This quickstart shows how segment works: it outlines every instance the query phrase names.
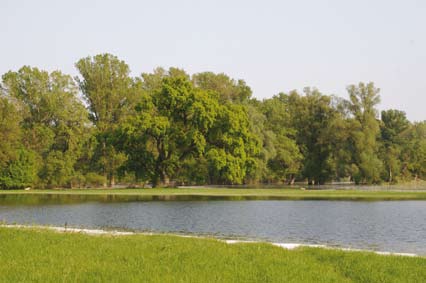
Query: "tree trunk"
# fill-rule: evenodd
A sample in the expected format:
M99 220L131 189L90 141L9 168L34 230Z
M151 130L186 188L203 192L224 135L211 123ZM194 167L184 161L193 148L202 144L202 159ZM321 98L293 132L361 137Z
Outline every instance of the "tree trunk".
M156 188L158 186L159 182L159 178L158 174L154 174L156 175L152 176L151 181L152 188Z
M104 180L103 183L103 187L106 188L107 186L108 180L108 176L105 163L106 157L106 143L105 138L102 143L102 154L104 158L103 171Z
M110 174L109 187L113 187L115 184L115 177L114 173L112 173Z
M288 185L294 185L295 181L295 178L293 174L290 176L289 182L288 180Z
M162 181L165 187L168 187L170 184L170 180L168 176L167 177L166 173L163 173L163 179Z

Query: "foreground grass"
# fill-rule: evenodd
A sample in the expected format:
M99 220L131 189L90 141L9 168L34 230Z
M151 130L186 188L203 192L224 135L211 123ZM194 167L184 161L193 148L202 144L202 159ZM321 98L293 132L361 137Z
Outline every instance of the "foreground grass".
M59 233L46 230L0 228L0 282L7 282L423 282L426 277L426 258L415 258L391 256L382 256L371 253L305 248L289 251L267 244L235 244L231 245L211 239L199 239L162 235L149 236L145 235L119 236L93 236L81 234Z
M386 200L426 200L426 191L377 191L355 190L311 190L289 189L242 189L220 188L177 188L173 189L160 188L156 189L77 189L47 190L29 190L31 191L15 190L8 191L6 190L0 191L0 196L13 194L26 195L61 195L104 196L114 196L118 198L122 195L124 200L127 196L131 201L133 196L136 201L138 196L142 200L158 199L160 200L177 199L207 199L210 197L214 199L228 199L232 200L245 199L266 199L289 200Z

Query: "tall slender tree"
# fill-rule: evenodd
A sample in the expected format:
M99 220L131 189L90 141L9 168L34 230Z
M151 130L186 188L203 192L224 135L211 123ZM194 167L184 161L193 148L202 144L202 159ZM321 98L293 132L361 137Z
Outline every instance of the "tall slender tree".
M358 183L375 183L380 182L380 176L383 166L378 156L378 150L379 146L378 141L380 130L378 117L378 113L376 107L380 102L379 89L374 86L374 83L371 82L367 84L361 82L357 85L350 85L347 89L349 94L350 100L349 108L353 116L351 123L351 138L353 153L353 161L356 168L354 176L354 180Z
M321 94L318 90L314 89L306 88L304 97L294 92L290 93L288 100L290 107L291 117L293 126L297 131L296 140L303 156L303 161L302 176L308 179L308 184L323 184L327 181L331 180L333 176L332 159L332 150L330 141L333 137L329 135L332 132L329 128L336 115L336 111L331 104L331 97Z
M269 158L267 162L268 167L275 181L287 181L291 184L293 183L301 167L302 155L296 142L296 132L292 124L289 108L290 108L288 95L281 93L272 98L263 101L261 108L266 118L266 129L270 131L273 135L272 139L269 141L273 143L274 153Z
M406 114L402 111L392 109L381 112L381 145L380 154L385 168L384 172L386 173L384 179L390 183L395 182L400 178L403 178L403 167L406 167L406 158L402 155L403 151L407 144L407 140L403 134L410 128L410 123L406 117Z
M127 116L133 115L136 104L136 97L138 89L133 79L129 76L130 70L128 66L125 62L110 54L101 54L93 57L87 57L80 60L75 64L82 77L76 77L78 84L89 109L90 119L96 128L96 136L98 143L94 157L94 161L110 186L115 185L115 177L118 169L124 162L126 158L124 154L116 150L114 146L114 131Z

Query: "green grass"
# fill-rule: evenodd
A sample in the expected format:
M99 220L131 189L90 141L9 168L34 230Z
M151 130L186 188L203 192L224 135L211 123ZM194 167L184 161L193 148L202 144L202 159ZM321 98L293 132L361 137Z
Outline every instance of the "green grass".
M25 195L46 195L50 196L57 195L74 195L91 196L94 200L98 195L100 200L109 196L113 199L120 200L120 196L123 200L169 200L202 199L200 200L215 199L244 200L257 199L296 200L363 200L367 201L382 200L426 200L426 191L377 191L355 190L311 190L289 189L254 189L202 188L186 189L188 188L168 189L163 188L159 189L94 189L50 190L36 190L26 191L20 190L4 191L0 191L0 197L6 195L14 194Z
M95 236L81 234L61 233L46 230L7 228L0 228L0 282L7 282L225 282L380 282L423 282L426 277L426 258L414 258L394 256L384 256L363 252L347 252L314 248L305 248L289 251L264 243L248 243L231 245L212 239L185 238L167 235Z

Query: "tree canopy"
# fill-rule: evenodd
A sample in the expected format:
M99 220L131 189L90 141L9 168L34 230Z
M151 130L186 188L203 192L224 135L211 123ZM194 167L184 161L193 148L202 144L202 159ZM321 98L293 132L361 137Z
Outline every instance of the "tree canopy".
M251 89L243 79L234 79L223 73L203 72L191 75L178 68L159 68L132 78L128 64L111 54L101 54L80 59L75 65L79 75L74 78L59 71L50 72L27 66L3 74L0 89L0 188L56 187L112 186L117 182L129 185L150 184L154 186L168 186L176 184L229 184L306 182L310 184L322 184L333 181L347 181L366 184L386 182L393 183L426 178L426 121L410 122L403 111L390 109L379 112L380 90L372 82L355 84L347 86L349 100L325 94L314 88L306 88L302 91L283 92L262 100L253 98Z

